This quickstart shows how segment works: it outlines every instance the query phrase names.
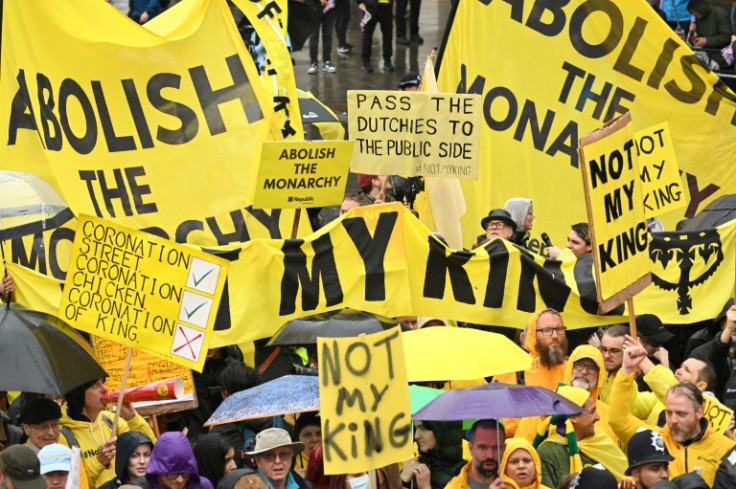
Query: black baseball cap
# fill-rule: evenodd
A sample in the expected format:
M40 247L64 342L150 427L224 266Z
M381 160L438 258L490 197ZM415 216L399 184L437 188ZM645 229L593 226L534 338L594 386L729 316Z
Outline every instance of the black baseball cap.
M670 454L661 436L658 432L651 430L641 430L633 435L629 441L627 452L629 466L624 473L629 476L631 469L638 467L645 464L661 462L669 462L675 460Z
M644 314L636 319L636 323L637 331L640 336L653 338L652 339L660 344L665 343L676 336L664 328L664 325L657 316L650 314Z
M21 445L13 445L0 452L0 471L11 480L14 486L19 489L46 489L47 485L40 472L40 463L38 458L31 448Z

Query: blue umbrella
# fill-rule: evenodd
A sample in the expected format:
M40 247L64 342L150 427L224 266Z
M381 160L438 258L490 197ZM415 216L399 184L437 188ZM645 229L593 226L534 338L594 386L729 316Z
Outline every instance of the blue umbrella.
M228 423L248 419L274 416L283 414L319 410L319 377L313 376L287 375L246 390L237 392L227 397L206 422L205 426Z
M562 396L543 387L529 386L520 386L501 383L492 383L468 388L450 390L431 401L413 415L413 419L418 420L453 421L471 419L480 419L535 416L540 415L554 415L577 414L582 412L582 408Z

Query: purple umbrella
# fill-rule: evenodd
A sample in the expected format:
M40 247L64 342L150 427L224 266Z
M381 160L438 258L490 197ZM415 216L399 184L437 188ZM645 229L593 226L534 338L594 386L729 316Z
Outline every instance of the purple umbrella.
M450 421L512 417L522 417L542 415L556 415L577 414L582 412L582 408L562 396L543 387L513 385L501 383L491 383L479 386L461 389L450 390L431 401L413 415L413 419L418 420Z

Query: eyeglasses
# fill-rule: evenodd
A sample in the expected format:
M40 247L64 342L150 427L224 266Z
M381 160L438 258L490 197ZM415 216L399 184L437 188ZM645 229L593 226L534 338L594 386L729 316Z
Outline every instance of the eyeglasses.
M537 332L541 333L545 336L550 336L554 333L553 332L560 336L564 335L566 331L566 327L558 327L554 328L546 328L538 329Z
M594 364L576 363L574 363L573 366L574 371L580 372L587 371L588 373L595 374L599 372L599 367Z
M180 477L185 480L187 480L190 478L190 474L186 473L173 473L171 474L161 474L161 478L162 477L168 481L173 481L179 478Z
M60 424L57 420L56 422L50 422L39 424L31 424L29 425L32 429L42 433L49 432L47 431L52 430L55 432L60 430Z
M619 348L606 348L601 346L599 349L603 355L609 354L612 355L616 355L622 353L623 350Z
M507 226L507 224L503 222L500 222L497 221L493 222L489 222L487 226L487 230L494 229L501 229Z
M279 452L273 451L268 452L258 455L268 462L272 462L278 457L282 461L292 460L291 459L293 455L293 450L284 450Z

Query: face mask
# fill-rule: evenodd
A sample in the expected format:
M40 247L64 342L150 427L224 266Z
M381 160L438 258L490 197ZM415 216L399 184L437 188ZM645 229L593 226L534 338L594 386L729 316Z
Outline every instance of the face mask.
M365 475L350 480L349 482L352 489L369 489L369 475Z

